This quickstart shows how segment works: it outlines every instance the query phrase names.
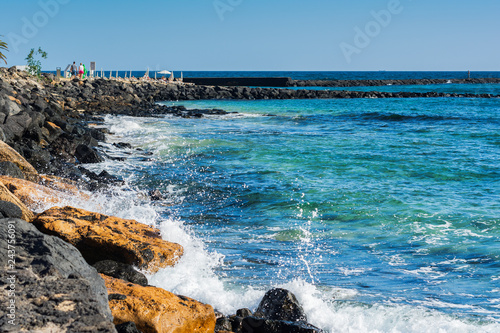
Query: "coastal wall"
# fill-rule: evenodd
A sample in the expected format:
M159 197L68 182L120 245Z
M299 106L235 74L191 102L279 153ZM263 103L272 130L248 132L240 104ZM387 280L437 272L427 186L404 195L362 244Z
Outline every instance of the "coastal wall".
M373 86L402 85L420 85L443 84L483 84L500 83L500 78L484 78L462 79L417 79L395 80L291 80L288 86L303 87L319 86L324 87L350 87Z
M230 78L216 77L209 77L205 78L185 78L182 80L186 83L192 83L197 85L218 86L250 86L273 87L287 87L293 85L291 78L285 77L234 77Z

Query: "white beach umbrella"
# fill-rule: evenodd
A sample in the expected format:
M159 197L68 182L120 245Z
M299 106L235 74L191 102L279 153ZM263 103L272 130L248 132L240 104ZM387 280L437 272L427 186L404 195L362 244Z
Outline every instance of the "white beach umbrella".
M171 74L171 72L166 70L161 70L163 71L158 72L158 74L166 75Z

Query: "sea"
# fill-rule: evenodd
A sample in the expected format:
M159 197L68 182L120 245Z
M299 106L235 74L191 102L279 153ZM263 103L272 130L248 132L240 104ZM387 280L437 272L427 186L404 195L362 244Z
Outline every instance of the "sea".
M106 115L103 125L112 132L100 148L112 157L126 157L125 161L112 160L85 166L96 172L105 170L124 179L125 185L94 195L93 201L72 204L103 213L136 220L160 228L163 239L181 244L186 252L178 264L148 276L150 284L209 304L227 316L242 308L255 310L265 292L274 287L286 288L294 293L302 305L311 324L331 332L500 332L500 98L408 98L401 99L238 100L162 101L163 105L183 105L187 108L217 108L236 113L191 119L162 116L151 118ZM183 76L287 76L296 79L349 79L466 78L467 72L183 72ZM357 87L348 90L481 93L500 94L500 84L450 85ZM472 72L471 77L500 77L500 72ZM158 189L165 197L153 202L147 193ZM129 142L133 148L117 148L112 143Z

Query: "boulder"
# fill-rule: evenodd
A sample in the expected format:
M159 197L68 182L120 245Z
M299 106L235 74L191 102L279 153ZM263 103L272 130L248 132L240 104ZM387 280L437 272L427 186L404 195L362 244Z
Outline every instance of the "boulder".
M44 136L47 140L48 142L52 142L62 134L65 132L57 125L49 121L47 121L46 120L44 128L43 126L42 132Z
M23 111L17 114L7 117L3 125L3 130L8 140L15 140L21 138L27 129L30 127L32 120L28 113Z
M3 100L5 101L3 112L8 116L12 116L17 114L21 112L22 110L20 106L20 101L12 96L7 96L7 99Z
M0 200L12 203L21 209L21 218L26 221L31 221L34 217L34 215L31 210L27 208L19 198L18 198L11 192L1 183L0 184Z
M256 317L275 320L294 321L307 321L307 317L302 307L293 293L285 289L279 288L273 288L266 293L255 312Z
M133 220L128 220L87 211L71 207L54 207L36 216L33 222L41 232L55 235L74 245L79 249L86 260L91 264L104 260L111 260L131 265L153 272L168 265L174 265L183 253L183 248L179 244L171 243L161 239L159 230Z
M105 261L100 261L94 264L93 267L96 268L99 273L126 281L141 285L142 286L148 286L148 281L145 275L137 271L130 265L110 260L103 260ZM1 208L1 201L0 203L0 210Z
M81 164L82 163L99 163L104 161L104 160L100 154L93 148L87 145L81 144L76 147L75 156Z
M0 262L5 269L0 270L1 280L7 282L0 285L0 302L5 305L15 301L15 310L3 313L0 317L0 326L3 332L116 332L108 303L106 289L103 279L98 275L97 271L87 264L75 247L55 237L42 234L32 225L22 220L16 219L2 219L0 223L0 252L7 254L11 240L15 239L15 264L8 260L8 255L0 255ZM10 297L14 291L15 297ZM15 233L8 232L15 229ZM8 235L15 235L14 239Z
M51 205L61 205L69 199L73 200L76 196L82 199L87 199L89 196L79 191L79 190L68 185L67 186L61 185L56 186L54 181L52 184L52 188L29 181L5 176L0 176L0 183L4 185L7 189L23 203L33 211L42 210ZM39 180L50 179L49 177L38 177Z
M3 141L0 141L0 161L7 162L11 162L17 165L23 173L27 179L31 178L34 174L38 174L37 173L36 169L29 163L17 152Z
M215 328L215 314L212 306L204 304L190 298L177 295L162 289L150 286L146 287L141 286L103 275L109 294L118 294L127 296L123 299L113 299L109 301L109 305L114 318L115 325L131 321L135 323L138 329L145 333L161 333L166 332L187 333L202 332L213 333Z

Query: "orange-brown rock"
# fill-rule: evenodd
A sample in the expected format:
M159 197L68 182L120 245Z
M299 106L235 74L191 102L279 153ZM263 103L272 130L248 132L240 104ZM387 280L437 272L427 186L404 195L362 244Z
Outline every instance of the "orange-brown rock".
M34 217L34 215L31 210L26 207L26 205L24 205L22 201L9 191L4 185L0 183L0 200L7 201L17 205L17 206L21 208L22 213L22 217L25 221L30 222Z
M128 220L87 211L71 207L54 207L36 216L33 222L41 232L55 235L72 244L79 249L85 259L92 264L98 261L107 259L134 265L155 273L159 268L175 264L183 253L183 249L181 245L163 240L159 234L159 230L133 220Z
M131 321L135 323L138 329L146 333L191 333L214 332L216 319L212 306L204 304L190 298L176 295L163 289L150 286L145 287L103 275L101 275L104 279L109 295L114 294L118 294L126 296L126 298L111 297L109 304L114 320L115 325Z
M88 195L81 192L75 186L65 183L61 183L56 180L49 177L35 175L32 179L47 183L50 187L42 185L29 181L7 176L0 176L0 183L2 184L28 207L33 211L45 209L49 205L62 205L69 200L77 196L81 199L89 199Z
M36 175L37 173L36 169L29 163L18 153L12 148L4 142L0 140L0 161L6 161L11 162L17 165L21 170L27 179L32 179L33 175Z

